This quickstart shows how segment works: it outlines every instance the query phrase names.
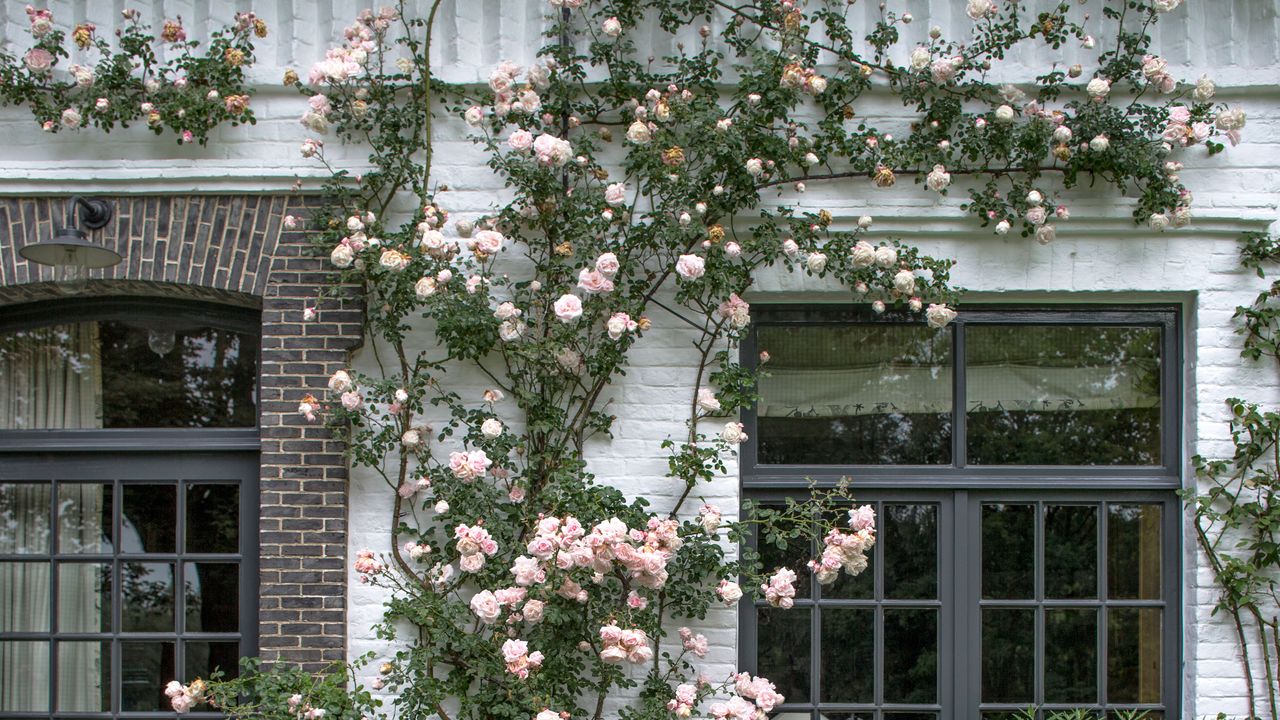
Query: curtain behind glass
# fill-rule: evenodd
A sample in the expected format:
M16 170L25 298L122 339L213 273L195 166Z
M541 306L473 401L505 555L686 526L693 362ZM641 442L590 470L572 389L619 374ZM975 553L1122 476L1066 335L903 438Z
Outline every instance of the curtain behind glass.
M91 321L12 333L0 339L0 430L41 429L92 429L101 427L102 376L98 324ZM61 526L64 542L81 528L93 534L84 544L95 542L103 501L101 484L63 486L58 503L62 518L50 518L49 486L41 484L9 484L1 544L14 546L0 551L32 553L34 559L53 552L51 528ZM47 631L53 619L49 617L51 562L45 561L0 564L0 627ZM48 646L46 642L0 642L0 709L46 710L49 683ZM75 643L62 646L59 661L62 676L79 678L78 682L61 684L55 703L60 710L107 710L102 705L103 658L100 643ZM90 631L109 631L100 627L102 595L97 589L99 564L67 564L60 573L60 622Z

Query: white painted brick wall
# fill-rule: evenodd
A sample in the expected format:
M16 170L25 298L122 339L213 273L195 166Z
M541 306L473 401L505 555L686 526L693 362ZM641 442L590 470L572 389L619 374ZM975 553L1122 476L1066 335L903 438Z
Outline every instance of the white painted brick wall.
M1229 451L1224 398L1237 394L1274 406L1280 403L1280 379L1273 365L1243 363L1231 316L1235 306L1249 303L1264 283L1239 268L1236 236L1244 229L1276 228L1280 184L1280 0L1189 0L1155 32L1158 49L1184 78L1207 72L1219 83L1221 98L1245 107L1250 115L1243 145L1215 158L1186 152L1184 177L1196 195L1196 224L1185 230L1156 236L1131 227L1127 202L1109 193L1076 192L1071 197L1073 220L1061 225L1058 242L1046 248L1020 238L999 238L976 230L952 200L942 202L905 182L890 191L872 191L864 180L811 188L804 205L829 208L841 223L868 212L877 218L875 230L921 244L931 253L958 258L955 281L973 291L966 301L1157 301L1181 303L1185 311L1186 355L1185 456ZM112 134L105 142L95 133L42 134L24 110L0 110L0 194L24 194L75 190L108 192L267 191L290 187L296 177L317 178L317 167L299 159L301 100L277 85L285 67L304 71L361 6L353 0L314 3L279 0L253 6L272 28L255 69L257 127L220 130L208 148L180 147L137 128ZM591 470L631 495L646 495L659 509L671 503L678 489L665 476L661 438L682 432L681 417L694 380L687 337L676 320L655 309L656 328L634 350L630 375L611 390L621 422L614 441L592 443ZM1185 717L1244 713L1246 706L1238 648L1226 618L1210 616L1216 595L1210 573L1187 532L1184 542ZM474 83L502 58L527 62L541 42L543 4L526 0L446 0L441 9L433 59L443 78ZM501 190L457 121L438 122L434 177L453 188L441 201L458 217L490 211ZM360 471L353 477L351 548L388 549L391 495L376 477ZM145 0L130 3L152 19L182 15L196 38L250 3L213 0ZM353 581L350 600L350 653L389 652L367 629L381 617L381 595ZM761 278L751 301L847 301L847 295L809 278L773 275ZM887 0L892 9L913 11L917 20L906 33L909 46L934 23L961 31L965 22L958 0ZM721 676L735 666L736 615L717 610L699 627L717 646L704 667L710 676ZM86 19L110 29L120 3L56 0L48 4L66 25ZM701 490L706 498L730 509L738 504L738 479L733 464L727 474ZM1015 53L1003 79L1026 79L1052 59L1044 51ZM22 40L23 2L0 4L0 43ZM450 373L453 390L476 400L487 385L479 374L460 367ZM899 108L872 99L869 114L905 120ZM368 343L353 363L364 372L376 368ZM875 14L877 4L868 0L853 10L864 21ZM329 151L357 163L364 153L329 146ZM1069 47L1060 61L1075 62L1079 51ZM423 330L413 340L424 346L433 340ZM424 8L427 0L411 0L410 7ZM1097 21L1097 0L1087 0Z

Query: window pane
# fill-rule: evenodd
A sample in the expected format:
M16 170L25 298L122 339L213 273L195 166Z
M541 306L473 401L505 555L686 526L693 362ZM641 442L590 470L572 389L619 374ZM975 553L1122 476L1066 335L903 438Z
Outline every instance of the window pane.
M897 609L885 608L884 613L885 652L883 685L885 702L921 704L936 702L938 681L937 609Z
M47 483L0 483L0 554L48 554L50 550L50 503L51 485Z
M1119 327L1050 325L1038 326L1024 325L1008 326L974 325L966 329L967 445L970 464L1082 465L1154 465L1160 463L1160 328L1148 327Z
M825 720L874 720L874 714L872 711L858 712L843 712L823 711L819 717ZM783 718L788 716L782 715L775 715L774 718ZM808 715L804 715L803 718L808 718Z
M0 711L21 712L46 712L49 708L49 643L45 641L0 641L0 668L5 668L5 682L0 683Z
M64 483L59 484L58 494L59 532L59 550L63 553L111 554L113 549L113 489L110 484L88 483Z
M143 711L172 710L168 700L164 695L163 690L168 681L176 678L176 670L174 662L175 646L173 641L157 642L121 642L121 709L125 711Z
M1097 676L1097 610L1092 608L1082 609L1046 609L1045 614L1045 701L1049 703L1093 703L1098 701Z
M982 684L981 701L991 703L1030 703L1034 700L1035 640L1034 609L983 608L982 613Z
M172 553L176 551L176 484L141 484L127 483L122 485L123 499L123 515L121 525L121 551L125 553Z
M823 608L821 620L821 659L822 665L821 688L823 703L870 703L874 701L874 649L875 613L873 609L845 609Z
M786 609L759 608L757 612L758 626L758 653L757 674L774 682L778 692L782 694L788 703L809 702L811 673L810 652L812 638L811 627L811 610L798 608Z
M1045 598L1084 598L1097 597L1098 511L1097 506L1078 506L1046 505L1045 510Z
M57 710L75 712L110 712L110 690L111 642L89 641L64 641L57 644L57 675L58 681L56 702Z
M983 504L982 509L982 585L984 598L1011 599L1034 597L1035 526L1035 505Z
M885 565L884 570L885 597L893 599L932 599L937 597L937 505L898 505L884 504L882 516Z
M1108 509L1108 585L1110 598L1136 599L1160 599L1161 593L1161 506L1152 504L1133 505L1109 504Z
M185 641L185 674L187 678L198 678L207 679L215 668L221 670L224 679L238 677L239 642L226 642Z
M50 632L50 563L46 561L15 562L5 561L0 563L0 632Z
M101 428L102 375L98 325L94 322L83 322L0 333L0 429L12 430L35 429L82 429Z
M762 536L757 544L764 573L771 574L780 568L788 568L795 572L797 577L794 585L797 599L811 597L811 581L812 573L807 570L806 563L814 556L809 541L803 538L777 539L787 547L781 548L770 542L768 538Z
M194 553L237 553L239 549L239 486L232 484L192 484L187 486L186 551Z
M952 387L951 329L935 330L922 325L850 324L798 326L760 325L757 336L759 349L770 353L767 376L761 378L758 417L759 462L766 464L946 464L950 462Z
M0 429L60 429L162 427L253 427L257 421L256 389L259 342L257 335L211 327L200 321L144 316L135 319L89 321L0 333Z
M111 633L111 565L103 563L63 563L58 564L58 630L65 633Z
M185 563L186 632L238 632L239 565L230 563Z
M1108 703L1161 703L1161 608L1116 608L1108 610Z
M121 573L122 632L175 632L174 595L174 567L172 563L155 563L127 562L122 564Z

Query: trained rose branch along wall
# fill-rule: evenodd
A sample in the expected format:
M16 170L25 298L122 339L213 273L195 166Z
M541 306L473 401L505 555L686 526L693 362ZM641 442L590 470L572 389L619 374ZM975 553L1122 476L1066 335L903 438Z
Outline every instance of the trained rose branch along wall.
M125 259L116 267L94 272L84 295L147 296L162 304L170 297L255 307L263 313L260 389L259 603L240 611L258 614L260 655L267 661L288 661L315 670L344 657L346 629L347 468L340 443L323 426L305 423L295 411L304 394L322 392L331 373L344 366L361 337L359 304L348 298L316 302L319 289L329 285L331 270L310 252L308 232L283 228L286 214L306 218L316 199L298 195L177 195L163 196L99 195L113 204L114 218L93 240L119 252ZM15 249L39 238L48 238L63 221L65 197L0 198L0 315L9 304L56 298L51 268L31 264L18 256ZM303 323L302 307L320 305L318 321Z
M1184 309L1184 457L1229 453L1224 398L1240 394L1274 408L1280 401L1280 378L1272 365L1243 362L1231 317L1235 306L1249 303L1265 283L1239 268L1237 235L1243 230L1276 230L1280 174L1280 3L1275 0L1189 0L1176 12L1161 19L1154 41L1176 76L1191 79L1207 72L1219 86L1219 100L1244 107L1249 116L1242 146L1210 159L1201 150L1179 154L1183 177L1196 196L1191 227L1158 235L1132 225L1124 198L1078 190L1068 198L1073 218L1060 224L1057 242L1045 248L1023 238L991 236L958 209L965 190L959 183L945 200L903 182L891 190L874 190L863 180L809 184L808 194L783 200L830 211L845 225L864 213L875 216L874 236L898 236L933 254L958 258L954 281L972 291L964 302L1176 302ZM286 66L305 71L363 4L346 0L315 4L284 0L255 9L272 27L251 77L261 85L253 101L259 125L218 130L207 148L174 146L138 128L112 134L110 143L91 133L42 134L24 108L0 110L0 130L9 141L0 151L0 194L25 195L71 191L184 193L190 191L240 193L285 192L296 180L321 176L319 166L301 161L296 151L306 132L296 123L305 103L277 85ZM612 391L619 422L614 441L593 443L589 456L596 475L661 507L676 496L658 442L679 432L694 378L688 340L676 319L655 309L655 327L632 352L632 370ZM1188 526L1183 535L1184 716L1246 713L1246 695L1234 633L1226 616L1210 617L1218 593ZM503 58L527 64L543 41L543 3L444 0L437 21L432 63L446 81L481 82ZM439 199L455 218L474 217L494 208L502 192L458 121L436 122L433 179L452 188ZM391 498L381 479L360 471L351 478L348 549L388 550ZM347 571L346 655L393 653L369 628L381 615L379 592L355 582ZM948 37L967 33L963 4L947 0L887 0L893 10L915 14L899 49L905 53L937 23ZM848 302L848 295L800 276L763 277L748 298L751 302ZM134 3L148 19L181 14L196 38L233 11L209 0L156 0ZM714 645L703 666L709 676L722 676L737 665L736 613L715 610L699 628ZM1053 63L1075 63L1079 50L1070 46L1058 57L1049 49L1020 53L999 69L1008 80L1028 79ZM85 19L110 28L116 10L80 0L49 3L64 25ZM738 506L738 470L733 465L701 494L726 509ZM911 120L902 107L872 97L859 111L873 123ZM451 374L454 390L478 403L487 383L468 368ZM20 3L0 7L5 41L19 40L26 18ZM294 423L297 388L291 386L276 406L280 423ZM377 368L370 347L361 348L352 361L363 371ZM851 10L867 20L878 15L877 3L864 0ZM325 152L357 160L363 153L331 144ZM294 323L301 300L280 314L280 322ZM433 341L425 326L415 336L419 348ZM409 10L423 13L428 0L414 0ZM332 614L321 621L322 630L342 621ZM302 440L310 441L317 428L299 428ZM302 495L335 492L299 486ZM299 628L279 624L280 638ZM315 557L332 557L328 541ZM1100 18L1096 0L1088 0L1093 18Z

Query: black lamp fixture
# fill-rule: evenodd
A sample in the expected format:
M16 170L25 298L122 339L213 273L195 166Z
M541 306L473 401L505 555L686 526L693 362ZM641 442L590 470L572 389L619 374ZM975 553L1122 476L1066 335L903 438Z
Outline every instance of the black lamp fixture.
M89 230L100 230L111 220L113 212L110 202L101 199L72 196L68 201L65 226L57 230L51 239L26 245L19 249L19 255L31 262L55 267L55 283L64 293L73 294L82 291L87 282L88 270L113 266L122 261L122 256L113 250L90 242L87 233L76 226L76 215L79 210L79 224Z

